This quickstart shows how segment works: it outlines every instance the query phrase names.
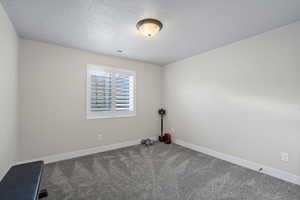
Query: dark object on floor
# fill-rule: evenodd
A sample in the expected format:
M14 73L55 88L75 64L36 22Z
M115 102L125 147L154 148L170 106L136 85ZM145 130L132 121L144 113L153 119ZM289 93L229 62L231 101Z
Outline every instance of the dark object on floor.
M162 142L164 141L163 130L163 118L165 114L166 116L166 110L162 108L158 110L158 112L161 117L161 135L159 137L159 141Z
M164 136L159 136L159 140L160 142L164 142Z
M171 134L167 133L165 133L164 138L164 143L167 144L171 144Z
M44 161L38 161L36 162L28 163L14 166L11 168L0 183L0 200L35 200L39 199L39 188L41 181L44 165ZM48 192L43 192L44 195Z
M46 189L42 189L41 191L40 189L39 195L39 199L40 199L48 197L48 191Z
M156 143L152 140L148 138L149 139L145 139L141 141L141 145L142 144L146 146L150 146L155 144Z
M160 142L164 142L164 136L160 136L162 135L158 136L158 139Z
M166 132L163 136L159 136L159 141L164 143L167 144L171 144L172 142L171 138L171 134L167 133Z

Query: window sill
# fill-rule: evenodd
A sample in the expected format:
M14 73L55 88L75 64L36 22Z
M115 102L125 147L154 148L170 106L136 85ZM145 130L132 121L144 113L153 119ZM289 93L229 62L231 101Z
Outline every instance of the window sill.
M87 116L86 118L87 120L100 119L104 119L119 118L123 118L132 117L136 117L136 113L134 113L130 114L116 115L110 115L112 116L107 115L99 116Z

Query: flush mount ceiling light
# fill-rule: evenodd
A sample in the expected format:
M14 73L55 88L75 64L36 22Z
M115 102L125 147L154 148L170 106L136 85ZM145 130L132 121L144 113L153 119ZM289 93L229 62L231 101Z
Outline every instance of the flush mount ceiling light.
M147 37L151 37L155 35L161 30L163 26L161 22L155 19L142 19L144 20L140 20L137 24L137 28L141 33Z

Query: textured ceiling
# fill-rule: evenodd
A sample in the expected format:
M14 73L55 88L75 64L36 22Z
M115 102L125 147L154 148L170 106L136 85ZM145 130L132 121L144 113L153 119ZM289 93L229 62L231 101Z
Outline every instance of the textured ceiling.
M122 56L129 58L163 65L213 49L272 29L277 27L291 23L300 19L300 0L0 0L16 28L19 35L24 38L43 41L111 55ZM160 19L165 26L158 35L152 38L146 38L137 32L135 23L141 19L150 17ZM120 48L124 53L117 53Z

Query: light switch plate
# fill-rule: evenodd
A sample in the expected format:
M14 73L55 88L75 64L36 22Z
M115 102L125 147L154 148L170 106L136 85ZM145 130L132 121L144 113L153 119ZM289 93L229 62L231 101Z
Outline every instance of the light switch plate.
M103 135L102 134L98 134L98 140L101 141L102 141L103 137Z
M281 161L286 162L290 161L289 160L289 154L285 152L281 152L280 154L281 158Z

